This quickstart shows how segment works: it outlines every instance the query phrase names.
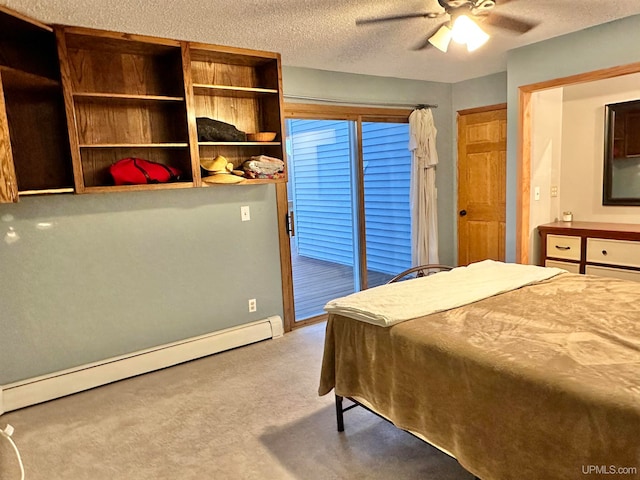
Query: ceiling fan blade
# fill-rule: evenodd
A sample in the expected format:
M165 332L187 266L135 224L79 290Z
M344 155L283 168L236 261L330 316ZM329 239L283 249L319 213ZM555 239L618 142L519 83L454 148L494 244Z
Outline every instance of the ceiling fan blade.
M429 41L431 37L431 35L424 37L424 40L412 47L412 50L417 51L425 49L432 46Z
M524 21L511 16L492 12L483 19L484 24L507 30L513 31L521 34L525 33L537 26L539 22Z
M432 47L432 45L429 41L434 34L441 28L442 24L441 24L429 32L420 43L417 44L411 49L417 51Z
M435 18L443 14L442 13L432 12L428 12L424 13L413 13L397 15L393 16L381 17L365 19L357 19L355 23L358 25L387 22L388 21L393 21L409 19L414 18Z

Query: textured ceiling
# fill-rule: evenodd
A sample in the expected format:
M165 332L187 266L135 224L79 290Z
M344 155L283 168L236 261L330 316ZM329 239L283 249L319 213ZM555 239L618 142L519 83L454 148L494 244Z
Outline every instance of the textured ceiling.
M447 82L455 82L506 70L506 52L511 49L631 15L640 14L640 0L514 0L496 7L498 12L541 23L524 35L517 35L494 28L486 30L493 35L487 45L472 53L453 43L447 55L433 48L417 51L411 50L442 20L421 18L356 27L355 19L440 10L436 0L166 0L0 0L1 4L45 22L85 26L134 33L280 52L284 65L411 79Z

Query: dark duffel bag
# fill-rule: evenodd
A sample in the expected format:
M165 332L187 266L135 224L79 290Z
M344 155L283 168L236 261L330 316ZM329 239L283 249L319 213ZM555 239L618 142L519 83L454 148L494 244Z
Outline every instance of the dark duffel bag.
M196 119L197 127L198 141L203 142L213 142L217 141L242 142L246 141L246 133L239 130L233 125L206 117L199 117Z

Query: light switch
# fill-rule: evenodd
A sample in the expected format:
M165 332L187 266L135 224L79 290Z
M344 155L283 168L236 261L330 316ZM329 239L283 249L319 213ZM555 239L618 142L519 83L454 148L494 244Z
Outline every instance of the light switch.
M540 201L540 187L538 186L537 185L534 189L534 200L538 201L539 199Z
M250 210L249 206L241 206L241 219L244 223L244 221L249 221L250 219Z

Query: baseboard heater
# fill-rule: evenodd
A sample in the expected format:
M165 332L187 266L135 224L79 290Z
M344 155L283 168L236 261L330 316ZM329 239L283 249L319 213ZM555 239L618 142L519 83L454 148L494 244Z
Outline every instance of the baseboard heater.
M0 386L0 414L89 389L127 378L167 367L259 341L283 336L284 331L281 316L272 316L263 320L159 346L50 374Z

